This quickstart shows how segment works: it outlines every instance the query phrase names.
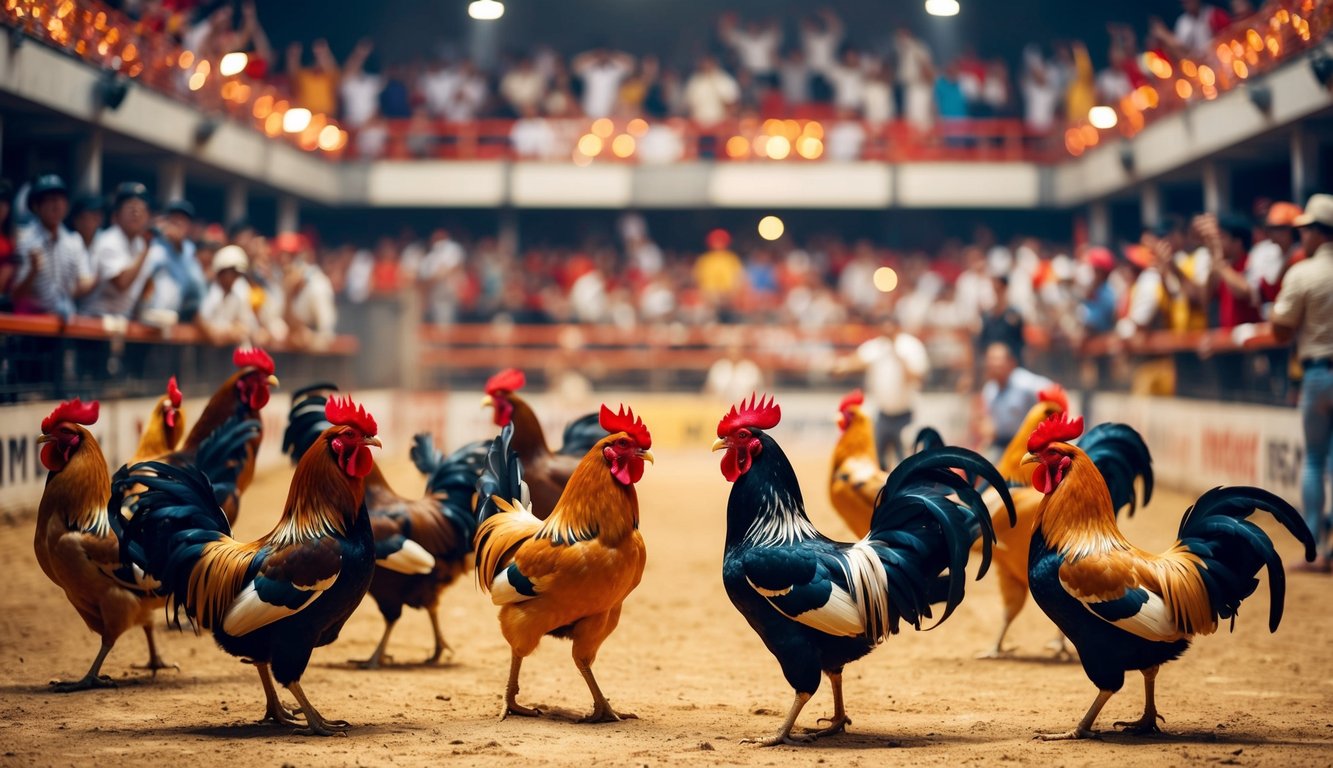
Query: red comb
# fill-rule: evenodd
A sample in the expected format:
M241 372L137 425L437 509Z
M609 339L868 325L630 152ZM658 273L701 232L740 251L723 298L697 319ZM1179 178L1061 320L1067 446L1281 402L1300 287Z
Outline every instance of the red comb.
M525 374L520 370L513 368L508 368L497 373L488 380L485 387L486 394L494 396L498 391L507 391L512 392L522 388L526 382Z
M85 404L76 397L57 406L47 418L42 421L41 429L44 434L49 434L56 425L63 422L71 422L83 425L91 425L97 422L100 404L95 400Z
M239 368L254 367L269 375L273 375L275 371L274 361L265 351L257 347L247 349L237 348L233 355L233 363Z
M182 394L177 384L177 378L174 376L169 379L167 389L167 393L173 408L180 408L182 401Z
M845 410L852 405L860 405L864 403L864 395L862 390L858 388L847 394L840 403L838 409L840 411Z
M331 397L326 404L325 416L332 425L353 427L367 436L375 436L377 432L377 425L373 417L365 411L364 407L353 402L350 397L341 398Z
M1070 420L1067 414L1062 412L1050 416L1037 426L1030 437L1028 443L1028 451L1033 453L1043 450L1053 442L1065 442L1078 437L1083 433L1083 420L1081 416Z
M1069 411L1069 406L1067 394L1063 387L1057 384L1051 386L1038 392L1038 402L1050 402L1059 405L1062 410Z
M770 395L766 400L753 393L748 405L743 399L738 405L734 405L729 412L720 420L717 431L718 437L723 438L741 427L768 429L777 425L781 417L780 408Z
M645 450L651 448L651 435L641 419L634 415L632 409L626 407L622 404L619 408L619 412L613 413L604 403L600 410L599 423L609 433L625 432L640 448Z

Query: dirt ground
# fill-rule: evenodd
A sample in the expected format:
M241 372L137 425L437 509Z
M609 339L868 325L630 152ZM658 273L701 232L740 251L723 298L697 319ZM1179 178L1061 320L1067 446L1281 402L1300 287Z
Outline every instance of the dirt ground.
M1179 765L1200 764L1296 766L1333 764L1333 614L1325 607L1333 579L1291 573L1285 619L1277 635L1267 633L1267 585L1245 603L1234 633L1206 637L1158 677L1158 701L1167 733L1153 738L1111 734L1099 742L1033 742L1034 731L1070 729L1096 693L1077 664L1052 662L1043 649L1054 629L1030 603L1009 635L1021 652L1015 660L978 661L972 655L989 645L1001 611L993 578L972 585L961 609L941 627L928 633L907 630L846 671L850 732L807 747L758 749L739 740L773 732L792 697L777 666L720 589L720 559L727 486L717 469L716 454L663 452L641 482L642 527L650 555L643 583L627 602L620 627L603 648L594 670L614 705L642 719L604 726L574 723L591 705L563 641L548 639L524 668L522 701L546 711L543 718L498 720L509 657L489 601L468 581L445 593L444 626L457 655L451 664L431 668L414 664L430 652L426 615L408 611L390 647L400 667L362 672L346 662L370 654L383 627L373 602L363 603L336 644L316 651L303 686L324 714L356 724L347 738L306 738L254 723L262 711L262 693L252 668L219 651L209 637L160 631L164 656L182 667L151 678L130 666L147 658L142 634L123 637L103 669L122 684L116 689L61 695L48 692L48 680L82 675L98 645L58 589L41 574L32 554L32 520L0 528L0 559L8 565L0 609L0 766L185 764L198 768L221 765L496 765L517 764L646 765L905 764ZM291 472L276 471L261 475L244 499L238 537L254 537L268 530L280 509ZM1189 498L1162 491L1152 506L1124 526L1135 543L1159 550L1170 543ZM794 457L815 524L835 536L846 534L825 499L826 453ZM1141 679L1134 675L1104 710L1099 726L1139 716L1142 704ZM421 481L405 461L385 467L400 488L418 488ZM832 710L826 687L806 709L805 726ZM1273 531L1285 561L1298 554L1290 536Z

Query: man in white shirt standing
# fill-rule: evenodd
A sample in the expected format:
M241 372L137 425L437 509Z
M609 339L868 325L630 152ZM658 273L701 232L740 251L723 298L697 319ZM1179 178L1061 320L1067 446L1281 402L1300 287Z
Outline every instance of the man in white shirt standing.
M774 19L764 23L752 20L742 24L734 12L727 12L719 18L719 38L734 51L741 67L753 75L756 81L766 86L777 86L776 74L779 50L782 42L782 28Z
M112 212L112 225L95 236L91 252L91 264L97 285L83 301L82 313L95 316L115 316L128 319L133 316L145 285L157 266L150 255L148 192L144 185L137 182L125 182L115 190Z
M635 58L627 54L604 48L600 48L581 54L573 60L571 70L583 80L583 109L586 117L593 119L612 116L617 105L621 83L633 71Z
M697 69L690 77L686 85L684 97L691 119L702 127L710 127L720 122L726 118L731 107L741 97L738 83L724 70L718 65L716 59L707 55L700 57Z
M919 339L903 331L896 317L891 316L883 322L882 335L861 344L854 354L838 359L833 370L835 375L857 372L865 372L864 390L867 404L878 412L875 432L876 450L882 468L887 469L906 458L901 432L912 422L914 408L929 368L929 359L924 345ZM894 458L892 464L887 457L891 450Z

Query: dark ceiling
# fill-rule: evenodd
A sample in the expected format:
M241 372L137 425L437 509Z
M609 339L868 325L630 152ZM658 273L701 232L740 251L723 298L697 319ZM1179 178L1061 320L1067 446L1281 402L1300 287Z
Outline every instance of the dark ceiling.
M789 45L795 42L797 21L820 5L788 0L505 0L506 14L496 22L475 22L466 17L467 0L332 0L320 3L268 0L259 3L262 22L278 48L290 41L327 37L338 56L342 58L360 36L372 36L381 55L396 61L443 50L482 56L527 49L543 41L568 54L603 43L632 52L653 51L678 64L689 60L712 41L716 17L722 10L736 10L746 17L783 19ZM1024 45L1067 39L1085 39L1096 60L1105 58L1107 22L1130 23L1141 35L1150 16L1158 15L1171 23L1181 8L1176 0L1118 0L1114 2L1056 2L1032 0L961 0L961 14L944 19L927 16L921 0L844 0L831 4L846 22L849 43L868 50L884 50L898 26L908 26L927 39L940 57L951 56L969 44L982 55L1017 61Z

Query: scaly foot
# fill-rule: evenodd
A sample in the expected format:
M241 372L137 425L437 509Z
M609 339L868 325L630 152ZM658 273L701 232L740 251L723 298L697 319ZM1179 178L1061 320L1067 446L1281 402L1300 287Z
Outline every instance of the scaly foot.
M275 707L271 706L266 710L265 716L258 722L261 724L273 724L299 727L305 725L301 713L292 711L279 705Z
M580 719L578 722L583 723L594 723L617 722L624 720L634 719L638 719L638 716L632 713L616 713L608 703L594 709L592 713Z
M424 660L424 664L431 665L439 664L442 659L445 664L451 663L455 655L454 649L446 643L435 648L434 652L431 656Z
M341 736L346 736L346 732L350 729L350 725L344 721L315 721L306 727L298 728L293 731L293 735Z
M77 681L51 681L50 685L53 691L59 693L66 693L99 688L117 688L117 683L107 676L89 674Z
M1079 728L1064 733L1044 734L1037 734L1034 738L1039 740L1046 741L1077 740L1086 739L1100 739L1100 735L1095 731Z
M817 721L818 724L829 723L827 727L820 729L806 729L804 733L817 739L823 737L845 732L847 726L853 722L845 714L840 717L836 716L833 718L822 718Z
M742 744L755 744L761 747L769 747L781 745L799 746L811 744L815 739L814 735L796 735L788 733L780 733L768 738L749 738L740 740Z
M167 669L173 669L179 672L180 668L179 664L166 662L159 656L153 655L145 665L131 665L135 669L148 670L152 672L152 677L156 676L157 671Z
M520 705L513 701L508 701L503 711L501 720L507 719L511 715L522 717L538 717L542 714L540 710L536 708L531 708Z
M1161 730L1157 725L1158 719L1165 723L1165 718L1159 714L1145 712L1141 718L1135 721L1118 721L1113 723L1113 727L1120 729L1124 732L1139 735L1161 734Z

